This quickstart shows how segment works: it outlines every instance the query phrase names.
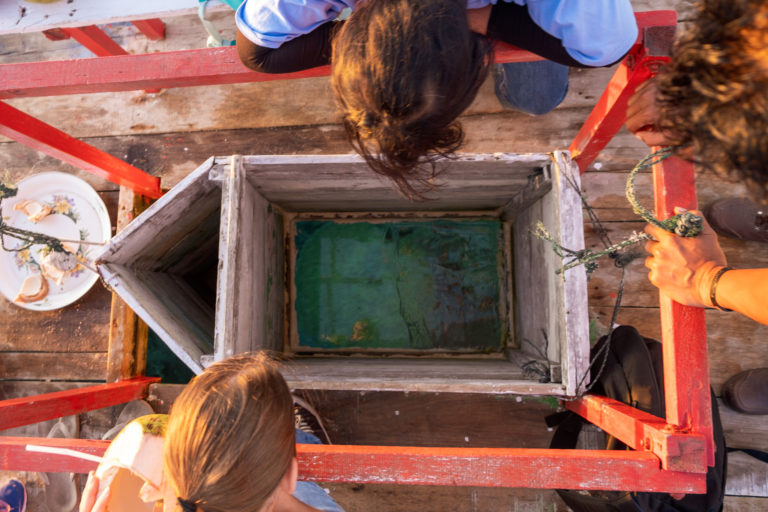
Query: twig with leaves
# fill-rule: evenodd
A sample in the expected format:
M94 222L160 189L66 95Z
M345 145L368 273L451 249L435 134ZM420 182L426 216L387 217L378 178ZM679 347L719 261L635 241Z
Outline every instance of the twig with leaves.
M626 184L626 196L635 213L649 223L680 236L689 237L698 235L702 229L702 218L690 212L683 212L667 219L659 220L651 212L641 205L636 196L634 180L638 172L661 162L674 155L674 149L666 147L642 159L630 172ZM536 237L549 243L556 254L562 258L572 258L556 271L559 274L583 264L588 275L598 268L597 260L604 256L617 257L619 250L653 239L649 234L635 232L626 240L609 246L602 250L597 252L586 249L575 251L564 247L550 235L543 223L538 222L533 233ZM578 191L584 203L584 195Z

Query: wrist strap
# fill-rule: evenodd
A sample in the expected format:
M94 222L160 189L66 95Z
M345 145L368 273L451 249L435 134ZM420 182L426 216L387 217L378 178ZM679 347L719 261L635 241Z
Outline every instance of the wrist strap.
M732 310L723 307L719 305L716 299L716 295L717 285L722 275L728 271L733 270L733 268L725 266L719 269L715 275L711 283L710 288L710 299L713 306L718 309L722 311L731 312Z

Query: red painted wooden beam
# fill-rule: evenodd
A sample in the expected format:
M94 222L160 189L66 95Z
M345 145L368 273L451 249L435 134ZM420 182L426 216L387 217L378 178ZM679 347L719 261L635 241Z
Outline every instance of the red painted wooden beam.
M532 449L470 448L402 447L327 445L298 445L299 474L302 479L325 482L376 483L389 484L588 489L609 489L685 493L704 493L706 488L705 475L660 470L657 458L649 453L625 451ZM108 445L108 441L40 438L0 438L0 471L60 471L85 473L95 468L97 463L64 455L43 454L25 450L27 444L65 448L101 456Z
M64 161L84 170L90 171L99 176L132 189L138 193L153 198L159 198L162 194L159 179L111 155L72 137L65 133L7 104L0 102L0 133L27 146Z
M58 472L86 473L96 469L98 463L70 456L29 451L25 448L28 445L43 446L64 449L73 450L90 455L101 457L109 445L110 441L55 438L0 437L0 470L15 471Z
M0 98L28 97L139 90L151 88L164 88L253 82L324 76L330 73L330 65L294 73L282 74L257 73L248 69L241 63L235 47L221 47L189 50L62 61L55 61L0 65Z
M658 459L650 453L629 451L591 450L470 448L443 448L319 445L298 445L298 452L301 478L326 482L385 483L419 485L591 489L621 489L643 491L704 493L706 488L705 475L660 470Z
M0 401L0 430L12 428L81 413L101 408L125 403L146 397L149 384L160 381L160 378L144 377L140 377L112 383L92 386L38 395Z
M714 465L714 449L708 359L706 339L705 309L681 305L660 293L661 318L667 422L687 431L704 435L708 442L707 459L709 466ZM654 187L656 216L663 219L671 217L675 206L691 209L697 209L694 169L693 163L677 158L669 158L653 167Z
M155 19L137 20L131 23L148 38L151 40L162 40L165 36L165 25L160 19L154 18Z
M325 76L330 73L330 65L293 73L281 74L268 74L251 71L243 66L234 47L223 47L134 55L121 55L105 58L5 64L0 65L0 99L149 89L254 82ZM497 62L515 62L541 60L537 55L499 42L496 57ZM643 27L649 24L674 23L674 11L655 11L648 13L636 13L639 26Z
M654 74L658 66L669 61L668 56L676 24L676 13L672 11L656 11L648 13L638 13L638 24L640 28L640 41L622 61L589 116L569 147L572 156L582 174L623 125L625 120L627 102L639 85ZM645 15L641 21L640 15Z
M596 395L586 395L579 400L566 403L566 407L621 441L632 449L652 452L661 460L662 469L694 473L707 473L707 443L704 435L681 432L662 419L610 398Z
M128 53L97 26L92 25L90 26L80 27L60 28L61 31L77 41L99 57L121 55L128 55Z

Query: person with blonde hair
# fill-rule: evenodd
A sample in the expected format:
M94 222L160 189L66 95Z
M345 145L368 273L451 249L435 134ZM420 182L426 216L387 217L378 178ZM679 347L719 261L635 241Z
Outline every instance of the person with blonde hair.
M316 483L297 482L298 470L295 445L297 440L306 443L320 443L318 438L295 429L294 400L276 362L265 352L235 356L212 365L188 384L172 406L165 435L163 456L166 485L163 512L311 512L315 511L344 512ZM83 495L80 512L104 512L108 496L97 496L98 480L91 475Z

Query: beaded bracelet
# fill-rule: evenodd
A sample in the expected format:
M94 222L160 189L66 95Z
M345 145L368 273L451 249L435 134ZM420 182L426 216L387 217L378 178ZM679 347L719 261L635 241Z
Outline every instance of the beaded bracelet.
M733 310L722 307L718 304L716 300L716 293L717 285L721 277L724 273L734 269L730 267L723 267L718 270L713 279L710 286L710 299L713 306L722 311L729 312Z

